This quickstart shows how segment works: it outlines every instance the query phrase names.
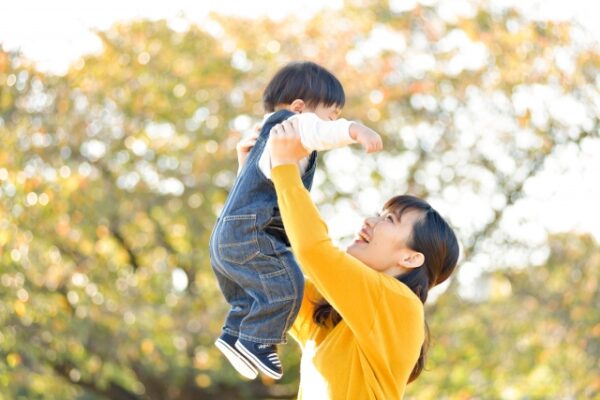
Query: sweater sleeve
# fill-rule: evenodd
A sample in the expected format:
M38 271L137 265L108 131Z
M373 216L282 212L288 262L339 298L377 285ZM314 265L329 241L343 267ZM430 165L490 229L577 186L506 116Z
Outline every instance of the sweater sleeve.
M333 244L326 225L320 216L307 190L303 187L297 167L293 165L282 165L272 169L272 177L277 193L280 210L286 231L290 240L293 252L304 272L316 289L340 314L358 339L367 338L379 308L382 293L389 285L382 283L386 278L393 279L371 269ZM414 295L410 294L406 293L407 298Z

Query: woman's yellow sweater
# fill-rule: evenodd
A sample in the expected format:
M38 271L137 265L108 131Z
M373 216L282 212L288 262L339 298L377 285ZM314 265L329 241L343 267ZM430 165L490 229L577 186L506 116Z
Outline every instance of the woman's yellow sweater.
M418 297L406 286L395 278L373 270L335 246L330 239L326 225L320 216L307 190L303 187L297 166L289 164L276 167L272 170L272 180L276 188L281 215L295 255L307 278L304 296L299 314L290 332L302 349L300 386L298 398L308 400L328 399L353 400L372 399L389 400L402 398L411 372L418 358L424 338L424 315L423 306ZM314 302L324 297L344 318L335 328L320 327L313 320Z

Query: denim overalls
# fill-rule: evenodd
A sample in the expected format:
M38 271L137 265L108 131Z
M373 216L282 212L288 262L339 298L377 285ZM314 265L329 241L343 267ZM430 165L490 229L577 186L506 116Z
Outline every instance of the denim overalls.
M279 344L285 342L285 334L293 322L300 308L304 286L303 275L290 249L277 204L276 193L272 182L264 176L258 165L272 127L293 115L291 111L281 110L270 116L264 124L255 145L252 149L244 166L236 180L213 230L210 241L211 264L223 294L231 306L222 331L242 339L265 344ZM312 151L307 169L302 178L305 187L310 190L316 166L317 153Z

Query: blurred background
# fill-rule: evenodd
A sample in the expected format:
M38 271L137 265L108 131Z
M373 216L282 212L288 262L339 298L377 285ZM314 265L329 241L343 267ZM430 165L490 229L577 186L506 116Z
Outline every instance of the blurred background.
M292 399L297 393L299 352L294 343L283 347L285 375L281 381L242 381L213 345L227 308L210 269L207 246L210 231L236 174L235 144L263 115L261 92L275 71L290 60L309 59L324 65L339 77L348 95L342 117L361 121L383 134L385 151L367 157L358 146L323 153L313 193L337 243L343 247L360 228L363 217L378 211L388 196L406 192L427 198L459 232L462 249L460 268L448 283L436 289L426 309L433 340L425 373L408 388L406 399L600 399L600 214L596 211L600 200L600 86L599 7L591 1L479 1L457 0L387 1L365 0L309 1L300 3L257 1L89 2L27 0L0 4L0 400L25 399L89 400Z

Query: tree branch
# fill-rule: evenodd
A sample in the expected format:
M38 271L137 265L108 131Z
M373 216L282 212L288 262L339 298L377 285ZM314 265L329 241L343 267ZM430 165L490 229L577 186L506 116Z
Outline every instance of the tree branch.
M192 267L191 263L187 263L182 261L182 256L174 247L169 241L167 237L166 233L160 223L151 213L147 213L148 218L153 222L155 229L156 234L156 238L160 245L171 255L177 258L180 263L180 267L186 274L190 283L186 288L189 293L194 294L196 293L195 289L195 285L190 284L195 281L195 272Z
M129 261L135 271L137 271L140 265L138 258L133 249L126 240L121 232L117 222L111 219L109 229L112 235L125 251L127 252Z

